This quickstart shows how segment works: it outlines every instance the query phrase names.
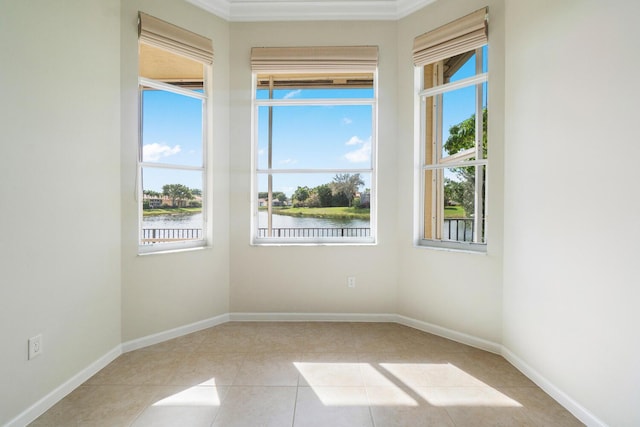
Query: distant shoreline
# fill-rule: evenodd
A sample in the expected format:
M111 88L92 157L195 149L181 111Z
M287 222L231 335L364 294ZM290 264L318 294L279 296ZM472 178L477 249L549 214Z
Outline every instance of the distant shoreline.
M173 215L196 214L202 212L202 208L198 207L199 208L171 208L143 209L143 216Z
M329 219L353 219L370 220L370 209L361 208L345 207L308 208L302 207L297 208L285 207L273 207L273 215L279 215L295 217L320 218ZM261 208L259 210L266 211L267 207Z

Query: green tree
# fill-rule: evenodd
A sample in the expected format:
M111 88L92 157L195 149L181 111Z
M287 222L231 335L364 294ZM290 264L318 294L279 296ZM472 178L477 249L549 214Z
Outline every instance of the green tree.
M449 132L450 135L444 145L444 149L451 155L455 154L461 151L475 147L475 114L469 118L457 124L450 127ZM487 111L486 107L483 111L483 151L485 158L487 154Z
M190 189L186 186L182 184L168 184L163 186L163 195L169 197L172 201L172 206L177 207L185 201L195 199Z
M292 196L292 202L293 202L295 206L305 206L306 202L310 195L310 191L308 187L306 186L302 187L298 186L296 190L294 192Z
M332 205L333 197L331 188L328 184L324 184L315 188L315 192L318 194L319 202L321 207L329 207Z
M359 173L353 174L346 173L342 174L336 174L331 184L333 192L334 202L341 194L347 202L346 206L351 206L354 198L360 186L364 185L364 182L361 178Z
M148 196L151 197L161 197L162 195L162 193L152 190L145 190L144 189L143 194Z
M191 193L195 196L202 196L202 192L201 190L196 188L192 188L191 191Z
M453 180L449 178L444 178L444 202L445 206L450 206L455 205L462 204L462 193L463 191L461 183L458 181Z

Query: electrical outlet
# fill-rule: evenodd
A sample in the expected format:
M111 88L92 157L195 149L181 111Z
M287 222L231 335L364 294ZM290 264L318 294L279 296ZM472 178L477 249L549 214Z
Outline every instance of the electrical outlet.
M354 277L348 277L347 280L347 286L350 288L355 288L356 286L356 278Z
M38 334L28 340L28 359L30 360L38 356L42 353L43 349L42 342L42 335Z

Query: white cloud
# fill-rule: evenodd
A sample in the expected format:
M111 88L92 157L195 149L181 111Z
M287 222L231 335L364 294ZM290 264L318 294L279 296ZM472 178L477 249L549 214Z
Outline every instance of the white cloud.
M364 141L360 139L360 138L356 136L353 136L344 144L348 146L355 145L359 145L364 143Z
M279 164L288 165L297 163L297 160L289 158L285 159L278 162Z
M262 148L258 150L258 155L263 155L265 154L265 150L266 149Z
M147 161L154 162L159 160L164 157L170 157L182 151L180 145L176 145L173 147L163 143L153 143L151 144L147 144L143 146L143 161Z
M346 153L344 157L351 163L357 163L370 162L371 156L371 139L370 141L362 143L361 147L353 151Z
M284 95L283 99L289 99L294 97L300 94L302 90L300 89L292 91L291 91Z
M343 124L348 125L352 123L353 121L353 120L347 117L344 117L342 120Z

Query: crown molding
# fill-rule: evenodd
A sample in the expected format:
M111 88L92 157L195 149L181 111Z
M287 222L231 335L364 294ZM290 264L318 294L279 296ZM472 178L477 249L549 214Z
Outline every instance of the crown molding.
M237 22L285 21L315 21L338 20L398 20L437 0L185 0L188 2L228 21Z

